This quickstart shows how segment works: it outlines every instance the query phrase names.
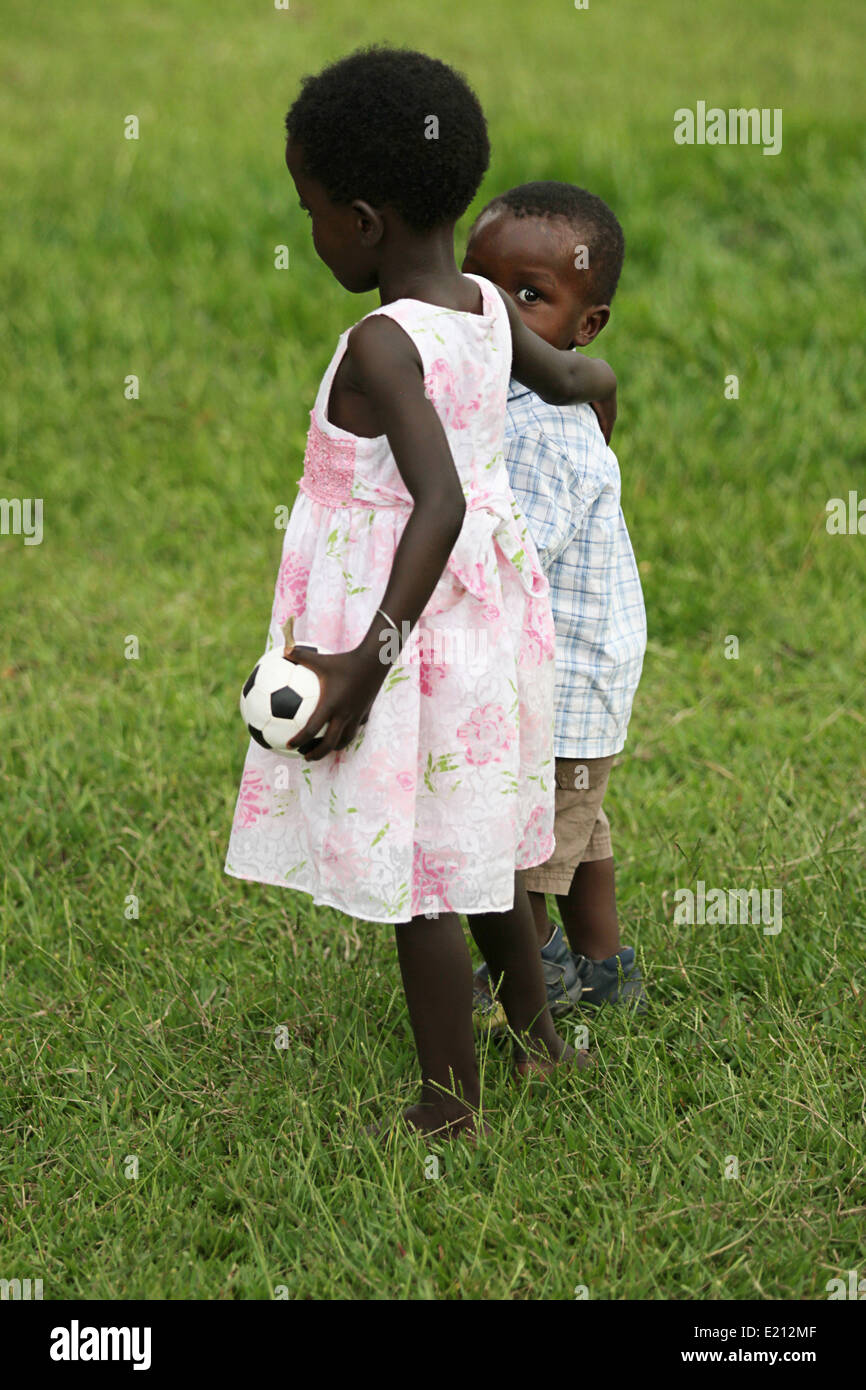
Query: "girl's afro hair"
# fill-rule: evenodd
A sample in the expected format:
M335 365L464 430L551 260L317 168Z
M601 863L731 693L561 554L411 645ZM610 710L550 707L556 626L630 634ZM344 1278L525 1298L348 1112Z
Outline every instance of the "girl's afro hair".
M359 197L375 206L390 205L416 231L455 222L469 205L488 167L490 152L486 123L479 101L463 77L445 63L417 51L378 46L355 51L305 80L285 119L288 137L301 148L306 172L321 183L334 203L349 203Z

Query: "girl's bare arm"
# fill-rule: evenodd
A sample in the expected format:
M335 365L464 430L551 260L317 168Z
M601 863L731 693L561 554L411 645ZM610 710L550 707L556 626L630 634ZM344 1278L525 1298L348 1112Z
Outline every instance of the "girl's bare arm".
M363 320L350 334L346 353L353 387L362 393L377 434L386 434L399 472L415 504L398 543L384 595L375 599L401 632L410 630L423 612L443 571L463 523L466 501L443 426L424 390L422 360L408 335L388 317L375 315ZM360 644L350 652L328 656L297 649L297 660L317 671L323 684L322 696L305 729L290 742L313 761L349 744L366 717L390 667L383 654L383 637L389 630L378 613ZM328 720L327 735L307 752L311 735Z

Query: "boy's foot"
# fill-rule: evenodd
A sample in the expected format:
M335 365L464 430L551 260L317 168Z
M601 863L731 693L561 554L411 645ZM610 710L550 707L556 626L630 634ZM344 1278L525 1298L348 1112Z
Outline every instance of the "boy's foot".
M542 965L549 1009L554 1018L572 1011L581 998L582 982L561 927L556 926L549 942L541 951ZM477 1028L495 1033L503 1030L508 1024L500 1001L491 997L488 968L485 962L474 973L473 1018Z
M598 1007L605 1003L632 1009L640 1016L647 1013L647 1000L640 970L636 963L634 947L622 947L620 951L604 960L596 961L585 956L572 953L572 960L582 987L579 1003L592 1007Z

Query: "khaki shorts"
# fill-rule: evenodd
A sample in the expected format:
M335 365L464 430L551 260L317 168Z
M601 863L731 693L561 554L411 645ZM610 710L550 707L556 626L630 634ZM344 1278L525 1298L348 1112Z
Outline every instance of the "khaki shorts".
M527 890L565 895L569 892L576 867L583 862L596 861L613 857L609 823L602 804L615 755L597 758L556 759L555 817L554 822L555 849L550 859L543 864L524 870L524 880Z

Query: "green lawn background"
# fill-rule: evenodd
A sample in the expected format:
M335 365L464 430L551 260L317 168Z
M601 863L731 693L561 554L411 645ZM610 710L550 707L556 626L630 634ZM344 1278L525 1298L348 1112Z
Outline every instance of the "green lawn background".
M824 1298L827 1279L864 1264L863 1079L865 537L826 534L826 500L866 486L861 398L864 367L863 7L855 1L742 0L706 8L683 0L417 6L326 4L95 2L25 11L6 2L0 95L3 296L0 497L44 498L44 543L0 535L0 744L5 868L0 947L4 1277L43 1277L46 1297L264 1298L282 1285L292 1298L571 1298L579 1285L593 1298ZM264 638L280 544L273 508L293 501L310 406L338 334L375 302L347 296L316 259L282 162L282 117L301 75L359 44L383 39L421 47L460 66L477 88L490 121L494 158L474 209L510 184L548 176L582 183L611 202L627 232L627 260L611 324L597 344L621 379L615 447L649 614L650 645L626 751L610 787L624 939L638 945L655 1003L650 1021L590 1020L608 1080L557 1083L548 1097L515 1097L495 1051L485 1061L494 1139L477 1151L439 1149L440 1177L425 1177L426 1146L402 1140L382 1155L358 1133L411 1094L416 1068L390 933L221 874L243 749L236 692ZM697 104L783 108L783 150L674 146L673 111ZM784 930L673 924L673 892L701 879L713 886L783 888ZM274 1025L286 1022L292 1045L274 1049ZM123 139L126 115L139 116L140 140ZM140 400L123 398L128 374L140 377ZM274 269L274 247L285 243L291 268ZM726 635L739 637L739 660L723 658ZM139 660L123 659L127 635L140 639ZM739 400L723 398L728 374L739 376ZM739 1157L740 1179L723 1178L728 1155Z

